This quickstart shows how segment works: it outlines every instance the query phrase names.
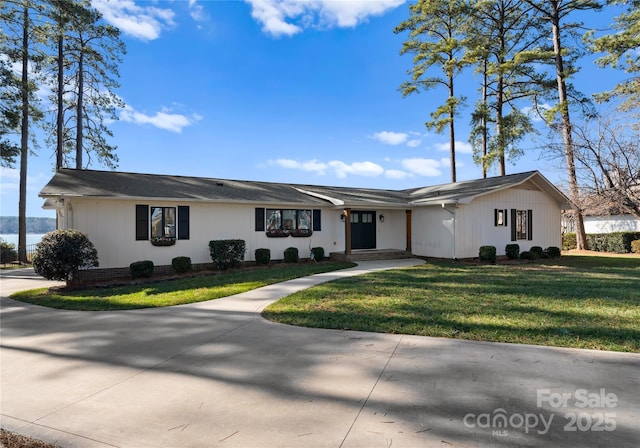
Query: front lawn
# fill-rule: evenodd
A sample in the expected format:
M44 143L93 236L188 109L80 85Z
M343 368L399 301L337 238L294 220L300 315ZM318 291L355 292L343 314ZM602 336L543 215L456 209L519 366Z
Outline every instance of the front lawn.
M564 256L558 259L526 264L500 265L477 265L449 262L431 262L417 267L378 272L323 284L297 293L271 305L263 313L264 317L274 321L301 326L447 337L466 339L633 352L640 352L640 258L589 256Z
M275 264L265 268L234 270L214 274L134 285L78 290L72 291L39 289L19 292L12 295L13 299L42 306L72 310L92 311L117 310L170 306L210 300L237 294L271 284L309 275L353 267L355 263L343 263L324 262L315 264L306 263L292 264Z

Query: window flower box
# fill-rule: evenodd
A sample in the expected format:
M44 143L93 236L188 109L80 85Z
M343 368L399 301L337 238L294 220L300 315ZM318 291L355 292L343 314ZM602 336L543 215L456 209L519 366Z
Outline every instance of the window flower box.
M312 230L308 229L299 229L295 230L291 230L289 234L293 237L309 237L313 234Z
M269 237L287 237L289 236L289 232L290 231L286 230L274 229L276 230L267 230L266 232L266 236Z
M175 244L175 238L168 238L164 237L162 238L152 238L150 241L152 245L157 246L171 246Z

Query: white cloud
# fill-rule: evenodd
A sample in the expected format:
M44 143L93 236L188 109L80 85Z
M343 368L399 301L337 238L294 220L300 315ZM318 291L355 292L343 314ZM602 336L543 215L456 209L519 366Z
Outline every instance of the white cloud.
M442 174L439 169L442 165L442 163L436 160L431 159L417 158L410 158L408 159L403 159L401 163L403 167L408 171L422 176L433 177L438 176Z
M543 104L539 104L538 107L539 112L531 106L522 107L521 112L529 116L530 119L534 122L540 122L545 121L541 118L540 113L546 112L552 108L551 104L545 103Z
M381 142L385 144L394 145L398 145L406 142L409 135L405 133L401 133L386 131L382 131L373 134L372 138Z
M172 10L150 6L139 6L132 0L92 0L92 6L96 8L103 16L108 23L117 27L124 33L136 38L143 40L153 40L158 38L162 30L173 27L175 24L173 20L175 14Z
M0 167L0 178L3 180L0 183L0 194L19 194L20 173L18 169ZM39 192L48 181L50 178L52 173L38 173L35 175L27 175L27 192Z
M413 176L414 175L405 171L399 170L390 169L385 171L385 177L392 179L402 179Z
M291 0L245 0L252 8L252 17L261 24L263 32L278 37L283 35L290 36L302 32L303 28L316 27L353 27L366 20L370 16L382 15L389 10L403 4L406 0L313 0L309 1Z
M203 6L197 2L199 0L189 0L189 11L192 18L194 20L197 22L201 22L207 20L208 17L204 10Z
M274 160L271 160L267 163L270 165L276 165L284 168L293 169L299 169L305 171L311 172L315 172L320 175L326 174L327 166L325 163L319 162L315 159L309 161L303 162L299 162L294 160L288 159L278 159Z
M197 114L193 114L189 116L181 114L170 113L169 109L163 108L160 112L156 112L155 115L149 115L136 111L130 106L126 106L119 115L122 121L138 124L149 124L158 128L167 130L173 132L179 133L186 127L194 124L203 118Z
M459 141L455 141L455 147L456 153L469 154L473 153L473 149L471 145L467 142ZM439 151L450 151L450 146L448 141L444 143L437 143L432 146Z
M344 178L348 174L371 177L379 176L384 173L384 168L377 164L369 161L361 162L356 162L349 164L347 164L341 161L329 161L328 166L334 169L337 178Z
M414 148L420 145L421 144L421 140L419 139L415 139L407 141L407 146Z

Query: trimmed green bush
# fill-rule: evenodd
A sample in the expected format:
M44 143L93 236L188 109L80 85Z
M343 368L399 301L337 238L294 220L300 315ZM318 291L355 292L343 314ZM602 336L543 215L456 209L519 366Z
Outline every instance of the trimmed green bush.
M86 235L76 230L58 230L47 233L37 245L33 260L34 272L50 280L72 281L76 279L79 270L99 266L97 251Z
M562 250L570 250L575 249L577 248L577 244L576 235L575 233L564 233L562 236Z
M537 256L536 258L547 258L547 256L542 247L538 246L532 246L529 251Z
M534 260L538 258L536 254L529 251L524 251L520 253L520 259L527 260Z
M271 253L270 249L266 248L260 248L255 250L255 260L256 264L263 265L267 265L270 263L271 259Z
M11 263L17 260L17 252L14 244L6 241L0 238L0 263Z
M631 242L631 252L635 253L640 254L640 239L639 239Z
M313 253L315 261L319 262L324 260L325 256L325 252L323 248L321 247L313 247L311 250L312 254Z
M209 242L210 254L213 262L219 270L225 270L229 268L234 268L239 266L244 259L245 249L246 245L244 240L234 239L228 240L213 240Z
M519 245L514 243L515 244L507 244L505 248L505 253L508 258L512 260L517 259L519 256L520 251L520 247Z
M284 260L287 262L293 263L297 263L299 259L299 253L297 248L295 247L290 247L284 250Z
M479 257L481 261L484 261L494 263L496 262L496 250L495 246L490 246L486 245L488 246L481 246L479 250Z
M549 246L545 251L545 252L549 258L558 258L561 256L561 252L560 248L553 246Z
M137 261L130 264L129 268L132 279L143 278L148 278L152 277L154 270L154 265L153 261L149 260L145 260L141 261Z
M191 271L192 267L192 262L190 257L183 256L179 256L172 259L172 266L174 270L177 274L182 274Z

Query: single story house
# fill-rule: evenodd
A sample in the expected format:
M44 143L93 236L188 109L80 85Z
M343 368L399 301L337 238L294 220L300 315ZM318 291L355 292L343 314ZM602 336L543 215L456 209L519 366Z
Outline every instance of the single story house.
M335 187L89 170L64 169L58 170L39 194L45 201L44 208L56 209L58 229L76 229L86 234L96 247L101 268L124 268L134 261L152 260L156 266L169 265L175 256L189 256L194 264L211 262L208 245L209 240L241 239L246 242L245 260L252 261L257 248L270 248L272 260L282 259L285 248L297 247L302 259L309 256L311 247L323 247L326 253L340 253L349 256L363 250L397 249L418 256L455 259L477 257L481 245L494 245L499 255L505 254L505 244L518 243L523 251L533 246L561 246L561 211L570 207L568 198L537 171L405 190Z

